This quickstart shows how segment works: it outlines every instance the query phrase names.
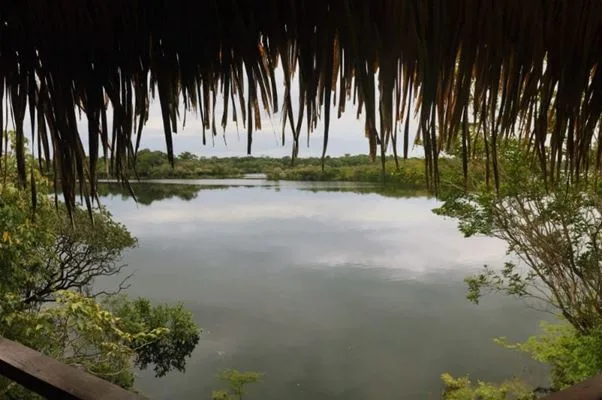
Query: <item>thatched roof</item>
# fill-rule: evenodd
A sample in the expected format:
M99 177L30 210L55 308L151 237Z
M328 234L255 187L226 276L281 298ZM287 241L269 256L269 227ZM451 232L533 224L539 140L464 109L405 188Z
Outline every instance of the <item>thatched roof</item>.
M286 119L284 127L297 143L303 118L314 128L319 117L325 119L324 147L326 151L331 105L335 101L341 114L350 98L363 115L370 154L384 153L391 143L408 151L408 120L417 108L421 139L425 147L427 175L436 186L437 154L459 134L468 148L468 123L477 122L480 134L487 140L493 175L497 178L496 149L500 138L510 134L525 135L546 167L548 180L559 174L566 156L568 170L578 173L588 168L588 150L598 142L598 126L602 110L602 73L597 66L602 58L602 0L91 0L7 0L0 3L0 81L3 101L0 126L7 125L6 105L14 117L19 138L23 137L23 120L29 117L37 132L34 148L55 156L55 168L62 182L68 204L73 204L77 179L93 183L84 187L85 194L95 194L94 173L100 146L112 155L114 173L122 179L139 142L151 99L157 97L162 110L167 148L171 155L173 135L182 116L177 114L178 104L197 111L210 135L218 127L236 119L246 124L250 152L253 130L260 126L260 109L281 110ZM82 147L76 124L76 106L88 116L89 150ZM297 73L302 107L293 110L290 96L293 73ZM285 87L276 87L274 68L283 68ZM214 115L218 93L224 93L223 115ZM26 174L21 151L18 162L23 180Z

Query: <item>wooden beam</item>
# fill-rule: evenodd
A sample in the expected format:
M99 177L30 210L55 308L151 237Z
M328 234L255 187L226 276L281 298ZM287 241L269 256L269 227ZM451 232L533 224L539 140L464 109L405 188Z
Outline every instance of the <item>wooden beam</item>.
M587 380L561 391L552 394L543 398L542 400L602 400L602 375L597 375Z
M0 374L20 384L30 390L49 399L90 400L142 400L144 397L128 391L118 386L46 356L32 349L10 340L0 338Z

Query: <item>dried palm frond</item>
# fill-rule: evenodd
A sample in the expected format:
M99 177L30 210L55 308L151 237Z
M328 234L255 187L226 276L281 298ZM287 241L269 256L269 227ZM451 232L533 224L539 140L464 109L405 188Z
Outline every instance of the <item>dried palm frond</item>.
M602 167L599 124L602 113L602 51L602 3L598 0L334 0L66 0L7 0L0 3L0 102L0 123L3 127L12 115L16 124L18 169L23 186L26 180L23 125L28 111L39 156L51 160L68 207L73 207L77 191L87 199L96 197L96 166L100 151L109 158L112 175L125 181L131 172L152 97L159 97L169 158L173 162L173 135L177 130L181 110L196 110L205 129L216 135L216 124L241 121L247 128L248 152L252 150L253 132L261 127L261 109L283 112L283 131L292 130L293 158L297 155L302 124L311 132L320 117L325 119L323 154L327 151L333 94L340 115L350 97L365 119L364 128L371 156L384 155L391 144L396 157L400 141L407 157L410 118L414 109L419 120L419 139L424 146L427 180L433 191L438 189L438 155L460 138L466 159L473 148L470 140L484 140L488 175L498 184L497 145L510 136L521 137L537 155L546 179L552 184L565 172L574 180L590 169L591 147L597 147L596 170ZM89 149L84 150L77 125L76 107L87 116ZM295 72L299 87L299 107L294 111L290 92ZM274 70L280 67L285 77L281 108ZM223 95L223 114L216 120L215 109L219 94ZM469 138L468 125L479 127L477 133ZM107 123L109 111L112 115L112 127ZM404 138L398 141L398 126ZM464 173L470 173L465 159Z

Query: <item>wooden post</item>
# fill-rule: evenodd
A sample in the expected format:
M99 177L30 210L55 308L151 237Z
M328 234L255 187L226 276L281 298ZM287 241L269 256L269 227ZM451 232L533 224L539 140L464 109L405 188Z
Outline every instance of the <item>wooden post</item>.
M46 356L32 349L10 340L0 338L0 374L20 384L24 387L36 393L49 399L88 400L142 400L144 397L128 391L118 386Z

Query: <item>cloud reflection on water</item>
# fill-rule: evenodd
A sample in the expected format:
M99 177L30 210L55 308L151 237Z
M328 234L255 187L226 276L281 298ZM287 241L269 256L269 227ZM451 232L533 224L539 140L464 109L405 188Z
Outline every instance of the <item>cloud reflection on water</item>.
M203 190L192 200L169 199L154 203L151 209L136 207L132 201L122 202L108 200L114 213L140 239L161 237L167 233L183 248L210 239L226 249L238 252L276 249L286 249L292 264L345 265L350 264L370 266L417 273L439 270L478 269L485 263L498 263L504 255L505 248L502 242L488 238L464 238L457 230L456 222L433 214L431 210L439 204L436 200L421 197L400 199L383 197L377 194L358 194L346 192L311 192L299 190L290 183L276 193L272 188L258 187L239 187L226 190Z

